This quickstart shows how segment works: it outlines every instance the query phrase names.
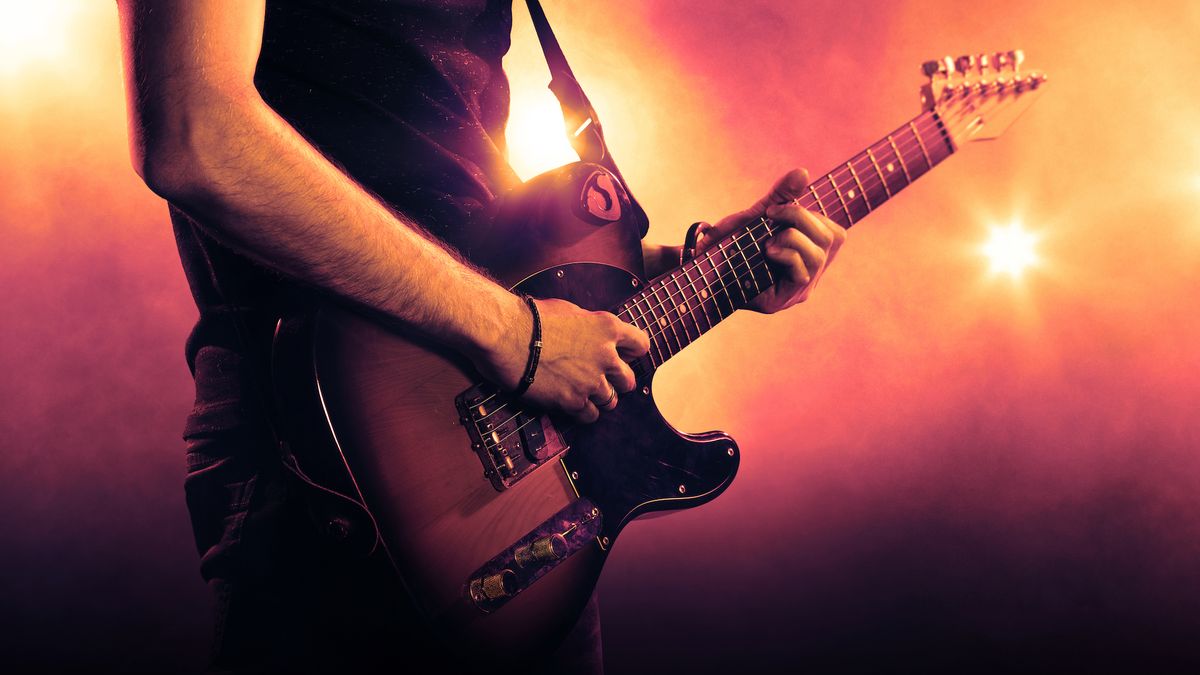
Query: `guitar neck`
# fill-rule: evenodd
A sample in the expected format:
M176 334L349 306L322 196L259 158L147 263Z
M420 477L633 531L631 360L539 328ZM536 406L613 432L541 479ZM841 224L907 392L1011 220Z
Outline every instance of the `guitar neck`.
M728 235L688 263L651 281L614 311L620 317L647 331L651 338L649 355L633 366L639 378L649 373L774 284L773 273L764 255L765 242L778 230L769 219L763 218ZM939 115L927 110L823 176L810 182L807 191L795 201L804 208L822 214L845 227L852 227L900 191L954 153L955 147Z

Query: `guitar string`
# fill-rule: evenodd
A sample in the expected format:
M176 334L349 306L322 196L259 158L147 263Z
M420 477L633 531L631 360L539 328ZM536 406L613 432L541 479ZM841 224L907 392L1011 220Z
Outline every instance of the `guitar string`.
M484 440L484 445L488 450L492 450L500 446L507 440L533 422L539 420L541 416L538 415L522 423L498 439L493 441L489 444L487 440ZM506 401L495 409L475 421L477 433L483 438L483 430L479 428L479 422L487 418L496 413L506 409L514 402ZM735 281L740 282L743 276L737 267L732 267L727 271L723 271L720 278L722 281L727 277L731 275L735 277ZM522 408L518 407L511 415L502 422L494 426L494 428L501 428L505 425L514 420L520 415L526 411ZM758 263L756 262L747 267L745 271L748 275L754 275L754 268ZM762 255L755 253L748 257L757 259L761 262L766 260ZM747 230L738 234L736 238L748 236L752 236L749 228ZM484 401L474 405L478 406L485 405L487 401ZM732 306L733 298L730 294L729 299ZM486 400L490 400L496 396L495 393ZM574 427L573 426L563 430L564 432ZM769 234L761 240L765 241ZM685 346L683 345L680 350Z
M909 125L903 125L894 132L869 145L870 150L880 145L891 149L894 156L902 164L902 168L907 168L907 163L903 157L913 150L920 150L920 153L913 153L909 160L923 159L927 163L926 172L932 168L925 156L925 150L918 136L919 131L911 134L911 138L902 135L899 143L896 142L895 135L904 130L912 130L912 127L923 127L922 131L936 130L938 123L937 119L931 114L923 114L914 119ZM867 153L864 151L836 169L820 177L815 182L810 184L811 189L792 202L799 205L802 198L812 195L816 197L817 204L809 205L817 207L825 216L829 218L829 210L823 208L823 197L827 198L836 194L839 196L839 205L842 203L840 193L829 179L823 181L829 184L829 189L824 192L820 192L826 188L817 186L824 179L831 177L835 179L849 176L857 178L856 174L849 172L849 166L860 156ZM860 178L857 182L863 185L864 192L868 192L867 183L871 188L882 187L888 192L886 179L881 177L882 172L878 170L878 164L874 159L874 154L867 155L876 170L866 173L868 182L864 184ZM657 300L652 304L647 298L646 306L653 312L655 308L663 310L665 303ZM668 299L674 299L675 295L664 283L659 286L668 292ZM868 213L873 210L864 193L862 198L869 209ZM494 394L477 405L484 405L498 394ZM651 337L661 336L666 337L665 331L661 331ZM902 189L912 182L906 174L906 182ZM849 210L843 206L842 212L849 216ZM851 197L851 204L855 198ZM677 280L674 276L670 280ZM634 315L630 314L631 320ZM645 291L641 294L645 296Z
M904 158L910 151L920 149L920 154L913 153L909 160L924 159L926 166L924 172L930 171L935 166L931 163L926 149L920 137L923 131L937 130L940 121L932 114L919 116L920 120L913 120L910 124L898 128L896 132L887 135L883 138L868 146L869 149L887 143L898 161L900 161L903 167L907 168ZM717 244L724 255L732 270L736 282L741 283L742 277L737 268L723 248L727 244L739 245L739 250L742 254L746 267L747 276L752 277L756 272L756 266L765 262L765 258L762 253L762 242L772 235L768 225L769 234L760 241L752 235L752 228L768 223L766 218L761 218L759 221L750 225L730 238L728 242L722 241ZM868 183L872 188L885 187L885 193L890 193L886 186L886 179L881 177L882 172L878 170L878 165L874 158L873 153L867 156L875 168L875 172L867 172L868 181L864 182L852 169L853 161L867 152L863 151L835 170L828 173L817 179L817 184L829 177L836 178L840 176L844 178L848 176L853 177L863 193L862 198L868 209L867 214L874 210L866 196ZM660 360L664 362L673 355L687 346L680 338L678 331L674 330L677 325L683 328L689 344L695 340L688 334L684 322L685 315L681 312L678 317L659 329L652 331L644 328L653 341L659 338L668 353L664 359L661 355L663 350L659 350ZM661 288L665 291L669 302L674 302L677 295L686 299L686 294L682 289L677 293L669 289L667 281L675 281L679 286L676 271L668 273L669 277L665 279L661 277L650 284L659 284L654 290L655 303L651 303L646 293L649 289L644 290L640 295L645 299L647 308L651 310L652 315L656 308L660 313L665 309L667 314L672 313L666 307L666 303L657 298L657 289ZM817 206L828 218L828 210L821 208L823 203L820 196L828 197L837 194L839 198L838 204L842 206L842 212L847 215L847 220L850 221L849 204L853 202L854 197L851 197L851 202L847 203L833 182L829 180L823 181L829 184L829 191L822 194L815 190L816 184L809 184L813 189L792 202L804 207L800 200L816 191L817 203L811 206ZM740 240L749 234L756 245L755 253L750 254L759 262L751 264L745 253L740 250ZM721 285L731 309L730 314L737 309L734 297L728 288L726 276L729 276L724 272L720 272L716 280ZM506 402L477 420L476 425L481 421L490 417L496 413L508 408L511 402ZM899 144L894 137L898 132L906 129L912 130L911 139L901 137ZM496 442L498 444L502 443L514 433L518 432L533 420L529 420ZM680 347L672 352L671 342L668 338L667 329L670 329L675 338L675 343ZM632 324L637 326L630 307L617 313L617 315L628 314ZM697 335L696 339L706 331L701 331L697 317L692 316L692 322L696 329ZM519 410L497 426L501 427L516 418L523 411ZM501 392L495 392L476 405L485 405L497 396ZM713 288L706 277L708 273L696 266L701 271L701 279L709 288ZM711 256L712 248L707 256L710 264L716 272L716 266L713 262ZM705 317L710 325L709 329L715 326L705 310ZM739 285L739 292L747 301L751 298L746 298L744 289ZM906 174L906 183L900 189L910 184L912 180ZM718 314L722 314L719 305L715 305ZM854 220L846 224L852 225ZM754 281L755 286L757 289L757 281ZM715 304L717 298L713 295ZM689 285L693 285L690 278ZM767 284L768 288L774 284ZM654 327L659 328L657 322ZM919 130L911 128L916 126ZM653 358L650 362L653 366ZM491 445L489 449L496 447Z
M668 302L665 302L658 299L657 289L663 289L669 302L673 302L678 297L682 297L686 302L687 298L686 292L681 289L678 292L670 289L669 283L674 281L677 285L682 286L679 282L679 270L683 268L678 268L669 272L649 283L645 289L638 294L640 296L646 299L646 305L651 311L652 317L655 309L664 310L663 314L669 314L673 313L671 308L667 307ZM862 187L865 194L869 190L868 185L872 188L877 187L882 187L886 185L885 181L881 180L878 175L873 176L874 182L870 182L872 176L868 174L869 178L866 182L859 178L858 182ZM630 319L633 319L632 309L637 306L638 300L634 300L633 307L622 310L616 314L619 316L628 312ZM768 219L762 218L757 222L750 225L746 226L746 230L756 227L765 223ZM736 237L729 240L728 244L735 244L740 246L738 239L747 232L742 232ZM723 250L726 242L723 240L715 245L721 247L721 252L726 255L727 261L730 256ZM868 214L876 208L871 206L869 200L867 200L864 194L863 199L868 209ZM810 193L806 193L792 202L803 207L801 200ZM707 273L701 270L701 279L707 286L708 282L706 277ZM656 337L659 335L666 337L666 331L662 330L652 335ZM693 285L686 272L682 277L688 280L688 285ZM672 325L679 323L678 319L663 327L664 329ZM711 266L715 267L710 255L707 255ZM823 196L828 196L835 193L835 188ZM932 169L932 163L924 170L927 172ZM912 182L911 181L905 185L899 189L902 189ZM700 269L698 265L692 269ZM848 209L842 209L848 214ZM836 175L831 172L827 175ZM709 254L714 250L710 248ZM677 338L676 343L680 342ZM754 243L759 244L757 240ZM653 302L650 301L653 296ZM827 218L829 214L825 214ZM654 325L662 325L657 323ZM641 313L640 307L638 310ZM844 167L842 170L846 170Z
M921 152L912 156L910 160L921 158L926 162L925 173L933 169L933 165L921 138L923 131L937 130L940 126L948 135L953 136L957 131L953 132L945 125L944 121L932 114L919 116L919 121L915 119L908 124L898 128L896 132L888 135L872 144L868 145L869 150L886 142L891 147L896 158L906 167L903 156L911 150L919 148ZM736 282L741 283L744 276L752 278L758 266L763 265L767 262L763 253L762 243L773 236L773 232L769 227L769 221L764 217L757 222L745 227L742 231L736 233L729 239L729 243L738 245L745 264L745 276L739 272L739 266L733 263L727 254L725 262L730 262L730 267ZM868 183L873 187L884 187L890 199L890 191L886 186L886 180L882 176L882 172L878 170L878 164L874 157L874 153L867 155L868 159L875 168L875 172L867 172L867 182L862 179L853 168L853 162L860 156L868 153L864 152L853 157L837 169L826 174L817 179L817 183L826 178L825 182L830 183L830 190L822 195L828 197L835 194L839 196L839 203L842 207L842 212L846 214L848 220L850 220L849 205L856 198L851 196L851 202L844 202L840 192L832 181L827 180L828 177L852 177L861 189L861 194L864 204L868 209L866 216L874 210L866 196ZM687 335L686 326L683 322L685 314L681 311L679 317L669 322L666 326L662 326L660 330L652 331L647 328L643 328L652 339L663 337L662 341L668 353L667 359L687 346L705 332L700 330L700 325L695 316L692 317L692 322L696 329L697 337L693 338ZM732 295L728 288L726 277L730 275L726 272L720 272L716 280L720 283L731 307L731 313L737 309ZM678 294L670 290L664 278L660 277L651 284L658 283L658 287L666 291L668 300L672 302L677 295L686 299L686 294L681 288ZM640 295L646 299L646 305L653 311L656 307L659 311L665 309L666 303L657 299L657 288L654 292L656 303L650 303L646 292L651 289L642 290ZM756 245L756 250L748 256L740 249L740 240L748 235ZM489 449L493 449L532 422L539 418L535 417L522 424L495 442ZM506 402L476 421L477 431L479 422L502 410L507 409L512 402ZM898 144L893 136L898 132L907 129L913 131L912 140L901 138ZM768 234L760 240L753 235L753 228L761 225L766 225ZM679 346L678 350L672 352L670 342L667 338L666 328L671 328L675 341ZM673 329L677 325L683 326L688 345L686 345L680 340L678 332ZM519 410L497 426L501 427L516 418L524 410ZM500 392L495 392L476 405L485 405L497 396ZM711 289L706 272L696 266L701 273L701 279ZM669 280L674 281L679 285L675 270L664 276L669 276ZM619 315L629 313L630 320L634 318L629 307L616 314ZM817 201L816 207L821 208L822 203L820 199L821 194L816 191ZM724 247L726 241L723 240L716 245L723 247L719 250L725 255ZM812 188L806 195L815 193L816 183L809 183ZM710 324L709 330L715 325L708 317L707 310L704 315ZM900 189L908 186L916 179L909 180L906 175L906 183ZM717 266L713 263L710 255L706 255L715 272ZM803 206L800 202L803 196L792 201L798 205ZM740 294L746 297L745 292L739 284ZM719 315L721 312L719 305L715 305ZM827 210L821 209L828 218ZM750 262L751 257L755 258L756 262ZM846 225L853 226L854 220ZM712 296L715 304L717 296ZM948 156L937 161L944 161ZM966 123L957 126L965 127ZM693 285L690 278L689 285ZM768 288L774 284L767 284ZM754 285L757 289L757 280ZM668 308L666 313L671 313ZM636 322L630 321L636 326ZM938 138L939 143L942 138ZM688 278L685 273L684 278ZM691 310L686 313L691 314ZM660 360L665 362L665 358Z

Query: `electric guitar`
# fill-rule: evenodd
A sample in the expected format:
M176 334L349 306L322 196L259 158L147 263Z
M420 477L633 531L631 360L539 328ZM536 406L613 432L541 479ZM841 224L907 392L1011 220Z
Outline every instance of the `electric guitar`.
M734 479L741 452L734 440L722 432L680 433L660 416L652 396L656 369L775 282L762 245L777 229L768 218L752 222L670 272L651 280L644 278L639 235L628 196L615 176L594 164L576 163L534 178L501 202L490 236L470 256L503 283L531 296L563 298L589 310L608 310L651 335L649 354L631 364L639 385L593 425L580 425L526 406L481 379L463 358L417 337L398 332L339 305L325 304L313 315L281 322L272 363L277 395L285 417L289 467L319 495L313 508L330 533L364 554L382 549L432 630L457 646L470 662L494 669L513 667L552 650L570 628L590 596L607 555L623 528L637 517L656 511L692 508L716 498ZM1021 73L1022 52L1015 51L928 62L919 114L814 182L797 202L850 228L970 141L997 137L1027 106L1047 81L1044 75Z

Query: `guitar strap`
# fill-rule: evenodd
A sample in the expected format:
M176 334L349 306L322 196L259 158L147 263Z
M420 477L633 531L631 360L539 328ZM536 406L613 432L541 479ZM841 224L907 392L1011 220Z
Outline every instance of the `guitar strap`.
M541 47L551 75L551 80L548 86L559 102L563 115L565 131L568 141L580 160L602 166L615 176L624 187L634 208L641 234L645 234L648 228L648 219L643 209L634 197L608 149L597 113L573 72L550 25L539 0L525 0Z

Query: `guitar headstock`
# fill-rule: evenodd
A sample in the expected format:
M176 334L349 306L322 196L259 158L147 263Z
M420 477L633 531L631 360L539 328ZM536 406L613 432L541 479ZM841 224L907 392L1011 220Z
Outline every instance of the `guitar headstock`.
M1047 81L1046 75L1038 72L1021 72L1025 54L1020 50L951 57L924 63L921 72L930 79L922 88L922 103L925 109L937 111L956 146L969 141L994 139L1006 130L1036 97Z

